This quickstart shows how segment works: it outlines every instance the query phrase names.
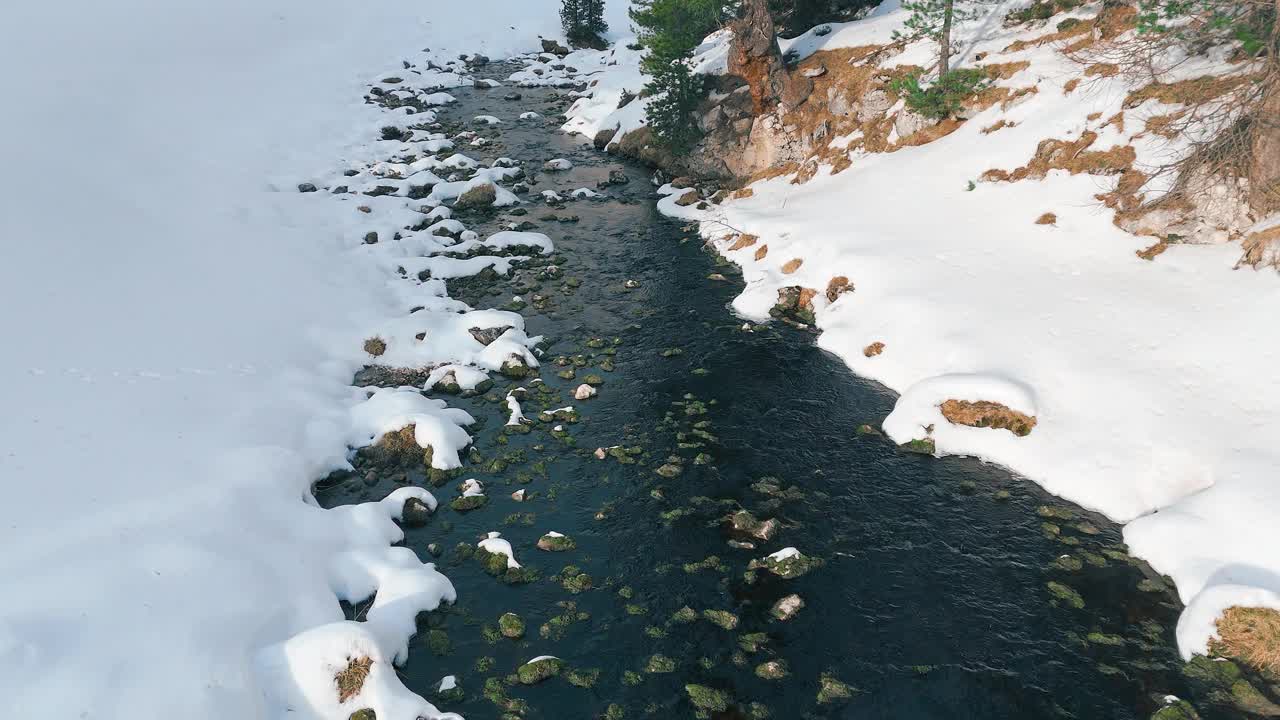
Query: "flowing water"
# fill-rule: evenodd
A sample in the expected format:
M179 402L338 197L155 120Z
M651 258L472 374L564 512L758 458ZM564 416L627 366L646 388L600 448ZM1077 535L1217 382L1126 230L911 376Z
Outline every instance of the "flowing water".
M472 720L522 714L527 718L695 717L686 684L723 691L727 709L712 708L716 717L909 718L1147 718L1169 693L1187 696L1172 633L1180 604L1163 579L1125 555L1116 525L1046 495L1030 482L974 460L909 455L883 438L854 432L863 423L877 424L893 407L893 393L855 377L835 358L816 348L810 333L777 323L746 330L728 306L742 284L733 269L703 248L694 233L656 213L649 171L597 152L549 122L516 123L526 109L555 118L569 102L553 89L520 89L521 101L503 100L506 89L464 90L441 116L447 130L470 129L474 115L496 115L505 123L479 132L494 142L471 156L516 158L531 170L558 156L574 162L571 172L535 174L523 217L505 211L463 218L482 235L506 223L530 221L555 240L558 275L539 260L510 278L450 282L451 294L477 307L502 307L520 288L530 333L547 337L540 376L547 386L501 378L487 395L449 400L478 417L473 457L462 472L432 490L442 502L428 526L408 530L405 544L440 567L458 589L458 604L423 618L402 675L410 689ZM421 471L375 473L372 486L358 473L333 477L316 490L326 507L380 498L402 481L429 484ZM540 577L512 585L488 574L469 549L490 530L511 541L518 560ZM524 413L574 405L581 422L543 422L525 435L504 432L506 391L531 387ZM783 523L777 537L752 549L731 546L721 519L740 508ZM747 575L748 563L790 545L824 564L789 581L761 571ZM535 193L593 188L619 168L631 181L601 190L608 198L545 206ZM523 662L545 654L564 660L562 675L528 687L510 677ZM471 476L484 482L490 502L466 514L448 508L460 481ZM523 638L513 641L496 633L498 617L516 612L527 625ZM577 549L556 553L534 549L547 530L569 535ZM787 622L771 617L771 604L794 592L805 605ZM598 398L575 403L572 390L590 373L603 377ZM447 674L457 675L462 697L436 698L436 684ZM786 677L765 680L755 670L771 659L784 662ZM732 630L702 617L703 610L725 610L739 619ZM638 455L596 459L595 449L640 448ZM682 471L672 478L656 473L671 457ZM524 503L508 497L517 488L529 493Z

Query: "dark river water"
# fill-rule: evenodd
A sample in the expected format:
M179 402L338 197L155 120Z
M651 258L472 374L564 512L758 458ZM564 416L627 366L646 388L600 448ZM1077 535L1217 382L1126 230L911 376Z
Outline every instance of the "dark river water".
M893 407L893 393L852 375L837 359L814 346L812 334L777 323L747 331L728 306L742 284L733 269L702 247L695 233L657 214L648 170L600 153L548 122L516 122L526 109L554 118L568 107L562 91L521 89L522 101L502 99L511 88L452 91L461 101L440 113L447 131L477 130L493 144L464 152L476 158L516 157L532 172L554 157L569 158L573 171L535 174L523 217L507 211L460 217L482 235L525 220L555 240L561 276L537 280L548 258L495 281L451 281L451 294L477 307L501 307L515 294L551 298L523 310L531 333L547 336L541 378L553 392L529 394L524 413L574 404L582 416L577 424L541 423L528 435L504 435L506 389L537 386L500 378L488 395L449 400L476 416L474 463L433 491L442 504L427 526L407 531L406 544L427 560L438 543L438 565L458 589L458 604L423 618L402 675L409 688L471 720L514 714L529 718L687 718L698 714L685 688L690 683L725 692L715 717L955 719L962 718L1148 718L1167 693L1187 697L1172 634L1180 603L1158 575L1125 555L1117 526L1047 495L1032 483L974 460L913 455L855 429L879 422ZM466 550L490 531L500 531L538 579L514 586L489 575ZM427 483L421 472L387 473L370 486L358 475L336 476L316 490L326 507L380 498L401 482ZM776 538L747 549L732 546L720 520L739 507L782 523ZM759 571L750 583L747 563L790 545L825 564L789 581ZM592 188L620 168L631 182L601 190L608 198L547 207L535 193ZM542 654L563 659L564 673L535 685L512 683L517 666ZM485 483L490 503L466 514L448 508L460 481L471 476ZM682 623L677 610L732 612L740 621L731 631L704 618ZM534 545L547 530L568 534L578 547L563 553L541 552ZM522 640L496 636L497 619L516 612L527 625ZM805 606L786 622L771 618L772 603L794 592ZM574 403L571 392L590 373L603 377L599 398ZM596 447L640 447L634 463L595 459ZM435 686L444 675L457 675L462 698L436 699ZM762 679L756 667L771 660L785 663L786 678ZM557 357L581 356L574 380L561 379ZM562 580L569 565L591 576L591 590ZM476 115L495 115L505 122L493 129L472 127ZM683 471L673 478L655 472L671 455ZM494 67L488 75L504 80L510 68ZM521 487L530 495L524 503L509 498Z

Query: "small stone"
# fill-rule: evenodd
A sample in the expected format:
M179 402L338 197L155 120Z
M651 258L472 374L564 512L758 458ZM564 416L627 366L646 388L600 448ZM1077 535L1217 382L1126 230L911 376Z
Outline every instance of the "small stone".
M629 180L628 176L623 171L618 169L614 169L609 172L608 179L608 184L613 185L620 185L627 184Z
M549 172L562 172L572 169L573 165L569 160L560 158L547 161L543 166L543 170Z
M317 188L314 184L310 183L302 183L297 186L297 188L300 193L312 193L317 192Z
M374 710L369 708L364 708L354 712L349 716L349 720L376 720L376 714Z
M365 244L377 244L379 240L379 234L375 231L371 231L365 235L363 240Z
M527 496L526 490L521 489L512 493L511 497L514 501L519 502L524 502Z

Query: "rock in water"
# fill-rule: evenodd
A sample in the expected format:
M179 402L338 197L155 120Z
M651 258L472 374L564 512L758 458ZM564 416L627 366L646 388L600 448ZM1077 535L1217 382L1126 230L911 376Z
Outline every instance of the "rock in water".
M776 619L782 621L787 621L794 617L805 605L803 599L797 594L793 594L782 598L775 602L770 611L772 616Z
M429 520L431 514L431 510L420 498L412 497L405 501L402 511L402 525L411 528L418 528L426 525Z
M597 390L589 384L582 384L575 390L574 399L580 401L587 400L597 395Z

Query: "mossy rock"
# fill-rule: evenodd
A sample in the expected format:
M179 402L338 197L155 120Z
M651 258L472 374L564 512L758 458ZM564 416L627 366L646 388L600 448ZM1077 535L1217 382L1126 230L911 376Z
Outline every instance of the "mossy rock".
M643 677L640 673L630 670L628 670L623 673L622 681L625 686L637 686L643 683Z
M426 635L426 643L432 654L438 657L446 656L452 652L452 644L446 632L439 629L430 629Z
M1065 507L1042 505L1037 508L1037 514L1043 518L1064 521L1072 521L1075 517L1075 512Z
M1191 704L1183 700L1175 700L1159 710L1151 716L1150 720L1200 720L1200 716Z
M572 594L578 594L592 589L593 585L593 580L590 576L574 566L568 566L561 572L561 586Z
M1080 559L1071 555L1062 555L1053 561L1052 566L1057 569L1070 572L1080 571L1083 567L1085 563Z
M525 664L519 667L516 674L520 683L524 685L533 685L560 674L563 668L563 662L556 658L543 658Z
M1236 663L1225 659L1212 659L1202 655L1196 655L1183 668L1183 674L1191 685L1194 697L1206 704L1222 707L1234 708L1247 714L1268 717L1280 716L1280 706L1270 700L1249 681Z
M905 452L924 455L936 455L936 446L935 441L931 438L925 438L912 440L899 446L899 449Z
M847 700L855 694L856 690L828 673L823 673L820 678L820 687L817 697L818 704L832 704Z
M662 477L670 479L678 476L683 472L683 468L679 464L671 463L666 463L655 469L655 473Z
M756 676L766 680L775 681L786 678L789 674L789 670L786 662L782 660L772 660L759 664L754 671Z
M671 622L677 624L688 624L696 621L698 617L697 611L687 606L685 606L674 612L671 618Z
M566 674L566 678L572 686L583 688L593 688L597 683L601 673L601 669L571 669Z
M376 714L374 710L370 708L362 708L350 714L349 720L376 720Z
M683 348L674 347L672 348L668 348L661 351L660 355L665 358L670 358L682 356L684 352Z
M603 385L605 381L603 377L597 374L588 374L583 380L584 383L594 387Z
M726 630L732 630L736 629L739 623L739 619L737 615L723 610L715 610L709 609L702 612L703 617L714 624Z
M538 540L536 545L538 549L550 552L562 552L574 550L576 547L576 542L568 536L547 534L543 536Z
M499 619L499 629L504 637L512 639L520 639L525 633L526 627L524 622L517 614L508 612L502 615Z
M748 567L749 570L763 569L777 576L788 580L798 578L823 565L824 561L818 558L813 558L797 552L781 558L776 558L772 556L756 560L752 560Z
M659 654L655 654L649 658L645 668L645 673L656 674L662 674L674 672L676 668L676 662L672 659L666 656Z
M482 507L489 501L486 495L472 495L470 496L461 496L453 499L450 503L450 507L455 511L465 513Z
M1076 590L1064 584L1055 581L1051 581L1046 584L1048 590L1055 605L1064 605L1071 608L1078 609L1083 609L1085 606L1084 600Z
M685 690L693 706L703 713L723 713L729 709L731 702L731 697L724 691L697 684L686 684Z
M767 634L762 632L743 634L738 640L739 647L745 652L754 654L764 648L770 639Z
M626 716L625 710L619 705L615 703L611 703L606 709L603 716L604 720L625 720Z
M1095 631L1087 634L1086 639L1090 644L1116 647L1125 645L1125 641L1123 637L1117 636Z
M437 690L434 697L442 703L455 704L463 702L466 696L464 690L455 682L455 686L446 690Z

